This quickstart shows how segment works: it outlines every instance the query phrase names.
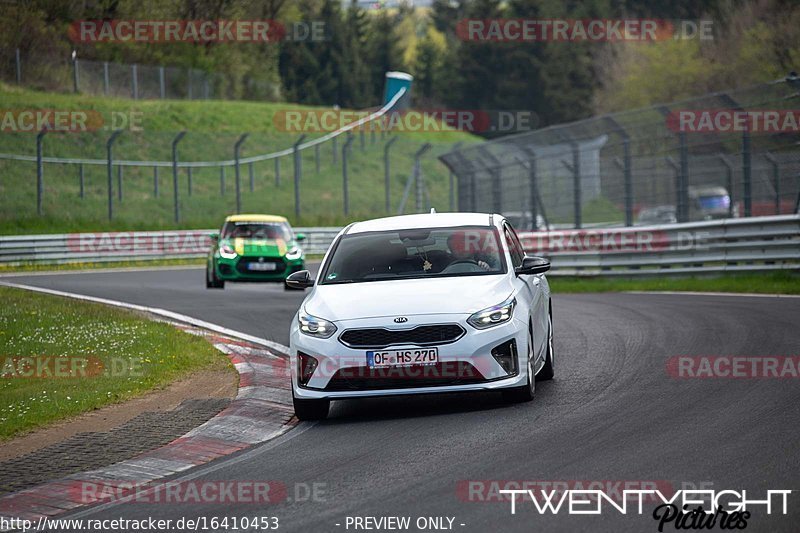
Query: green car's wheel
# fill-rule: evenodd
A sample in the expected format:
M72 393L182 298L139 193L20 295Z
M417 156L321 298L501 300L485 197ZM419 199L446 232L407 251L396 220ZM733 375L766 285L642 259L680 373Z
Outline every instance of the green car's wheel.
M214 267L211 268L207 268L206 275L206 289L224 289L224 281L217 278Z

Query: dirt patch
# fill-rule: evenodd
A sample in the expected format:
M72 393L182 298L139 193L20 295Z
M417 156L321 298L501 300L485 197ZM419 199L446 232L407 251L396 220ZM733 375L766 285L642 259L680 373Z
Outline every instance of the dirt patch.
M172 411L186 400L201 399L231 399L235 397L238 389L238 374L230 370L208 370L195 372L184 378L169 385L123 403L107 406L71 419L58 422L46 427L3 442L0 448L0 461L11 459L63 441L79 433L98 432L105 432L122 425L144 412Z

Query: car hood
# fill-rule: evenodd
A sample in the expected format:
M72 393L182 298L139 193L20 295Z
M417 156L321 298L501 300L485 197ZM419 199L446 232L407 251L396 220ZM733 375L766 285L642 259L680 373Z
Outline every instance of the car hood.
M264 256L281 257L286 254L289 247L288 243L281 239L258 239L236 238L222 239L221 244L226 243L233 247L238 255L249 256L253 255Z
M348 284L317 285L304 304L306 313L333 321L378 317L441 314L470 314L503 301L513 292L513 283L507 274L489 275L365 282Z

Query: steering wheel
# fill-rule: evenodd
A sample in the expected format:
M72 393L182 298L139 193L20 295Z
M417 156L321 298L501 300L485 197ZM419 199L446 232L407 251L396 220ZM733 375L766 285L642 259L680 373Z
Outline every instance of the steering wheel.
M451 273L465 273L483 271L477 261L470 259L460 259L450 263L442 272Z

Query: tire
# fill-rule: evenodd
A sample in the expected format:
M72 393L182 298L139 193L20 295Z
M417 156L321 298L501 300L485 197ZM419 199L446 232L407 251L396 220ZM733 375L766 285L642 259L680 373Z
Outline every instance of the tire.
M215 269L212 267L210 271L207 267L206 274L206 289L224 289L225 280L221 280L216 276Z
M527 364L527 383L522 386L502 390L503 399L508 403L522 403L531 401L534 397L535 389L534 362L533 343L532 326L530 323L529 326Z
M550 310L548 317L548 340L546 357L544 366L536 376L536 381L543 381L552 380L554 376L554 363L553 336L552 311Z
M326 418L328 414L330 405L330 400L324 399L312 399L308 400L296 399L292 393L294 411L297 418L302 421L307 421L322 420Z

